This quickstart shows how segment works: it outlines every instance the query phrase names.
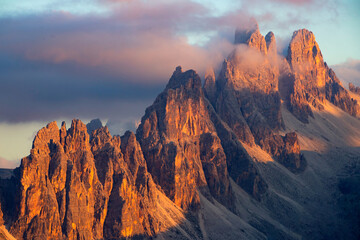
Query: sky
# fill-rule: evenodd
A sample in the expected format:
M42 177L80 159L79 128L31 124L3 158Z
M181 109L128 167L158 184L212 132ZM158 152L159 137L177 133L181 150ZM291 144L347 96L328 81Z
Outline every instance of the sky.
M108 125L113 134L122 134L126 129L134 130L146 108L164 88L176 66L180 65L185 69L194 69L202 76L207 68L213 66L216 72L221 63L233 48L234 33L236 28L245 24L252 18L257 19L262 35L272 30L275 35L279 53L285 53L293 32L303 27L313 31L325 60L335 71L344 83L352 82L360 87L360 2L356 0L221 0L80 0L76 1L64 0L40 0L24 1L0 0L0 167L17 167L21 158L29 154L33 138L38 130L49 122L56 120L59 126L64 119L69 126L72 118L79 118L86 123L94 118L99 118Z

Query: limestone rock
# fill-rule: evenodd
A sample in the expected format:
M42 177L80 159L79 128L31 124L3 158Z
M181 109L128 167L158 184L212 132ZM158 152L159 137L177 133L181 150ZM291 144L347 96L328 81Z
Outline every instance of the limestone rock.
M216 96L216 90L217 92L215 81L215 73L213 69L214 68L208 68L205 74L205 79L203 88L206 96L212 104L215 104Z
M325 88L326 69L322 55L319 47L312 32L305 29L301 29L293 33L292 39L289 46L288 51L287 59L291 67L296 75L300 80L302 85L307 91L311 91L315 86L323 92L324 90L320 88Z
M281 152L279 153L278 160L281 163L293 172L300 172L304 170L306 166L306 162L304 157L303 156L300 152L300 147L298 138L296 133L294 132L290 132L292 133L287 133L284 138L283 136L284 145L285 145Z
M113 161L114 170L112 191L109 197L108 214L105 221L104 230L105 237L109 239L118 238L119 236L128 237L139 235L152 236L163 229L159 220L156 216L156 208L157 190L151 176L147 171L146 163L144 159L140 146L134 134L127 131L121 139L121 152L116 144L112 143L110 148L112 152L109 157L105 157L101 160L105 161L109 159ZM110 156L118 156L113 158Z
M277 50L276 42L274 33L270 31L265 37L266 45L268 54L276 56Z
M350 97L350 96L348 92L342 85L340 81L337 77L335 73L332 69L328 69L328 72L329 78L326 83L325 89L326 91L326 98L336 106L337 106L346 112L355 117L359 117L360 113L360 106L356 100Z
M30 156L23 158L20 168L21 189L20 198L20 207L17 220L10 229L14 236L19 238L23 237L27 239L36 236L43 239L59 239L66 238L70 239L81 238L102 238L102 231L94 231L102 228L101 224L98 219L94 218L95 199L102 198L102 193L100 184L99 184L92 155L90 151L89 138L86 127L83 123L78 120L73 120L72 125L67 134L64 141L65 145L61 145L61 131L57 126L56 122L49 123L47 127L40 130L35 138Z
M156 99L153 105L148 108L137 131L137 137L141 145L150 172L154 178L155 182L160 185L168 197L175 202L175 204L183 209L197 209L199 205L199 197L197 189L200 189L205 195L209 193L209 188L214 197L226 202L229 195L230 188L226 165L225 155L224 154L214 126L208 114L204 94L202 90L200 77L192 70L182 72L181 68L177 67L169 81L165 89ZM212 153L207 153L201 150L205 146L213 148Z
M357 101L351 99L347 91L336 77L335 73L330 69L324 61L319 47L316 41L313 33L305 29L300 29L302 30L295 31L289 46L287 60L289 62L294 80L287 97L289 110L302 122L307 123L308 121L308 116L313 116L311 106L322 111L324 99L326 99L343 110L354 116L359 115Z
M283 134L284 126L281 110L281 100L300 121L307 122L313 114L312 109L321 110L327 100L354 116L359 116L360 108L324 61L313 34L304 29L295 32L286 58L277 57L275 35L270 31L264 39L255 22L252 27L236 30L235 49L224 62L217 78L212 68L206 73L204 87L197 73L192 70L183 72L181 67L177 67L164 90L146 111L135 134L128 131L122 136L111 136L107 127L102 127L100 120L93 120L86 126L79 120L73 120L68 130L63 122L60 129L54 121L39 131L34 139L30 155L22 159L20 167L10 172L6 179L0 177L0 225L5 224L17 239L92 239L165 238L181 235L188 239L208 238L205 224L208 220L204 214L220 216L222 221L228 223L232 219L241 224L241 230L231 223L229 228L241 231L241 236L265 238L269 231L273 232L273 225L281 225L285 235L272 235L278 238L282 236L300 237L291 228L292 222L284 224L280 217L296 211L298 205L306 198L294 201L276 188L283 179L268 173L265 164L257 162L248 151L260 147L294 174L304 171L307 163L300 151L299 139L294 131ZM277 216L265 213L258 218L249 217L258 206L273 210L278 206L284 207ZM287 188L293 188L296 196L303 183L297 180L283 186ZM247 198L246 193L238 189L231 179L260 203ZM272 163L269 169L283 173L284 169ZM250 220L246 223L235 214L244 213ZM252 207L247 213L240 211L247 205ZM306 214L301 213L302 221L306 221ZM269 181L269 185L263 180L263 173ZM287 172L288 179L296 179ZM355 87L350 85L350 90L357 91ZM238 203L243 200L248 201L243 205Z
M91 142L85 125L79 120L73 120L70 129L66 130L65 124L59 129L56 122L52 122L38 132L33 143L33 147L29 156L23 159L19 171L19 185L7 184L18 192L18 199L14 197L17 211L12 215L6 211L7 218L11 233L18 239L108 239L138 236L150 237L165 231L173 225L168 223L167 210L174 216L184 217L174 205L160 206L162 193L158 190L147 168L140 146L133 133L128 132L121 138L117 136L112 137L106 126L93 131ZM11 202L3 199L4 192L10 196L14 195L10 190L1 191L0 204Z
M238 28L235 33L235 44L245 44L252 48L253 48L260 51L261 53L266 54L267 54L267 45L264 36L261 35L258 24L256 22L252 23L251 24L251 25L244 28Z
M231 199L231 191L228 174L226 157L220 140L216 133L209 133L211 132L200 135L200 157L204 172L205 176L211 195L215 197L218 201L222 203L226 206L232 206Z
M86 123L86 126L88 130L88 134L91 136L92 131L93 131L102 127L103 127L103 125L100 119L95 119L91 120L87 125Z
M293 87L290 93L289 110L293 112L298 119L306 123L308 122L308 116L312 116L312 111L310 105L312 105L320 110L323 108L322 103L325 97L326 68L322 55L313 33L305 29L302 29L294 32L288 50L287 60L289 63L295 80L294 81Z
M251 145L257 144L281 163L279 156L282 153L286 154L284 139L275 132L284 128L281 112L281 98L279 90L279 79L285 75L280 75L280 68L276 62L276 45L273 33L268 33L267 38L268 47L273 53L266 55L257 51L249 50L244 52L244 49L237 49L232 53L224 63L217 81L217 98L215 106L217 114L230 128L241 142ZM249 54L256 60L249 65ZM257 171L253 170L248 176L255 175ZM281 88L285 88L283 81ZM286 88L291 89L291 84Z
M360 95L360 87L356 87L351 83L349 83L349 89L350 91L359 95Z
M93 132L93 137L91 143L100 182L103 184L106 198L102 200L107 207L107 212L97 211L104 224L104 237L108 239L123 237L130 237L138 235L152 236L164 228L155 216L156 208L155 201L158 191L152 180L151 176L147 171L146 164L141 151L140 146L133 133L127 132L121 138L117 136L111 137L111 136L106 126ZM102 201L98 204L102 205Z
M218 135L221 141L226 157L227 165L229 174L232 179L247 192L256 199L259 200L261 199L261 195L265 193L268 187L265 181L263 180L254 164L252 159L244 148L243 143L239 139L232 129L221 119L212 106L209 103L207 106L212 121L216 129Z

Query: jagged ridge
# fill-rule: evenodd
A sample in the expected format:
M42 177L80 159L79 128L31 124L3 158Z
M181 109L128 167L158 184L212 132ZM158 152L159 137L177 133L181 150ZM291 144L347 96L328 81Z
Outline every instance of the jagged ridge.
M271 31L263 38L257 25L253 29L237 30L235 38L236 48L225 61L217 78L211 69L206 73L204 87L197 73L192 70L183 72L181 67L177 67L164 90L147 110L136 133L126 132L123 137L111 136L107 128L102 126L98 119L85 126L80 120L74 120L68 130L63 122L60 130L54 121L38 132L34 140L30 155L22 159L21 165L6 184L16 190L12 192L9 187L2 191L0 201L4 211L0 211L0 223L4 220L10 227L10 232L19 239L111 239L132 237L173 236L174 232L191 239L204 237L200 230L202 202L209 201L215 206L219 203L235 214L240 214L231 179L256 200L261 202L269 189L254 159L247 149L258 146L293 173L297 174L305 170L306 160L300 152L300 145L296 132L286 132L281 109L281 101L285 102L288 108L300 121L309 122L308 116L313 116L312 108L322 109L327 100L354 116L358 115L358 106L356 101L350 98L333 71L324 62L319 48L312 33L304 29L294 32L286 59L277 57L275 36ZM293 236L280 230L264 227L268 222L254 223L265 235L272 237ZM243 53L254 55L256 60L251 62ZM6 194L14 196L12 203ZM251 233L257 238L261 238L259 233Z

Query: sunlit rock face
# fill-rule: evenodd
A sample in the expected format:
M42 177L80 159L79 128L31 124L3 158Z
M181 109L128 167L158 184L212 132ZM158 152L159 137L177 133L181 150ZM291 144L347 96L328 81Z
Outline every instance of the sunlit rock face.
M240 28L236 30L235 35L235 44L245 44L252 48L259 50L262 54L267 54L267 44L264 37L260 32L257 22L253 22L248 26L244 28Z
M106 153L106 156L98 156L97 162L103 162L115 155L116 156L108 168L113 170L112 181L112 190L109 195L108 209L108 213L105 220L104 231L105 238L116 238L119 236L130 237L136 235L140 235L151 236L163 229L160 220L154 217L157 207L155 202L157 197L157 189L147 169L140 146L134 134L130 132L126 132L124 136L116 140L111 143L107 143L104 150L100 152L101 155ZM105 174L105 180L107 179Z
M256 144L269 153L277 160L292 171L303 168L305 163L304 159L299 157L300 151L297 151L298 159L302 159L301 164L290 163L290 157L294 152L287 148L286 137L280 136L277 132L283 129L284 125L281 112L281 96L279 90L280 66L281 61L276 54L276 43L274 34L270 31L265 38L261 35L256 23L254 30L237 31L235 38L237 43L244 43L236 46L236 48L224 62L218 78L216 82L217 90L217 96L213 104L219 116L231 129L236 135L238 140L246 144L252 145ZM288 161L283 161L283 159L288 159Z
M10 231L17 239L94 239L128 237L136 235L151 236L161 231L165 231L169 227L169 223L164 223L159 219L164 219L156 201L160 193L156 187L147 168L140 146L133 133L128 132L122 137L112 137L106 126L92 131L92 139L90 143L87 127L79 120L73 120L70 129L66 130L65 124L59 129L55 121L37 132L30 155L23 159L20 167L19 210Z
M20 170L20 181L21 185L19 213L16 221L10 230L15 237L29 239L36 235L43 239L59 238L60 239L64 237L74 239L78 236L85 238L101 237L101 231L92 231L92 229L102 229L102 224L99 218L94 218L94 214L98 207L103 207L96 204L97 199L103 198L102 190L98 179L92 154L90 150L89 136L85 125L78 120L74 120L70 129L66 132L64 123L60 131L55 121L51 123L39 131L33 142L33 147L29 156L22 159ZM96 235L100 232L100 236Z
M310 105L316 109L322 110L324 99L326 99L343 110L354 116L358 116L359 112L359 109L356 102L351 99L346 89L345 89L337 78L335 74L327 65L324 61L319 47L312 32L305 29L302 29L294 32L293 36L288 49L288 54L286 58L292 71L286 73L288 76L284 78L291 83L290 91L287 93L288 105L289 110L301 121L307 123L309 116L313 116L313 115Z
M231 196L225 155L214 126L210 119L206 106L208 102L204 97L200 78L192 69L183 73L181 67L177 67L165 89L156 99L153 105L148 108L137 131L137 137L141 145L149 170L157 184L159 184L169 198L177 205L183 209L196 209L199 205L198 189L206 195L210 193L221 202L228 202Z
M315 37L313 33L305 29L301 29L293 33L292 39L289 46L288 51L287 59L289 63L295 74L295 77L299 79L302 85L306 91L311 91L313 87L318 87L321 91L325 87L326 69L321 52L317 43L315 40Z

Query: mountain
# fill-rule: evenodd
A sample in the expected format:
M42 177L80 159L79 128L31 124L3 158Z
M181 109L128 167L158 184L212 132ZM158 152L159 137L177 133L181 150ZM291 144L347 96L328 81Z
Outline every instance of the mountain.
M360 87L356 87L351 83L349 83L349 88L350 92L352 92L356 94L360 95Z
M103 125L100 119L95 119L91 120L88 124L86 124L87 131L90 136L91 136L91 134L93 131L103 127Z
M122 136L112 136L97 118L86 125L79 120L73 120L69 129L63 122L60 129L55 121L50 123L36 134L29 156L22 159L20 167L13 170L0 170L0 236L5 239L81 239L327 239L358 239L360 235L360 133L359 106L355 98L344 87L324 61L313 33L304 29L294 32L286 57L277 55L275 35L270 31L264 38L257 25L250 28L236 30L234 49L224 61L218 75L210 67L206 73L203 86L200 76L193 70L183 71L180 66L176 68L164 90L146 110L135 133L128 131Z
M286 58L290 66L291 70L285 81L291 82L290 91L284 93L284 95L288 102L288 109L300 120L306 123L308 122L308 117L313 115L310 105L320 110L323 110L323 103L325 99L329 101L351 115L358 117L360 113L359 106L356 101L352 99L347 91L342 85L336 76L333 70L329 68L324 61L320 50L313 33L305 29L300 29L302 30L295 31L289 46L288 53Z

